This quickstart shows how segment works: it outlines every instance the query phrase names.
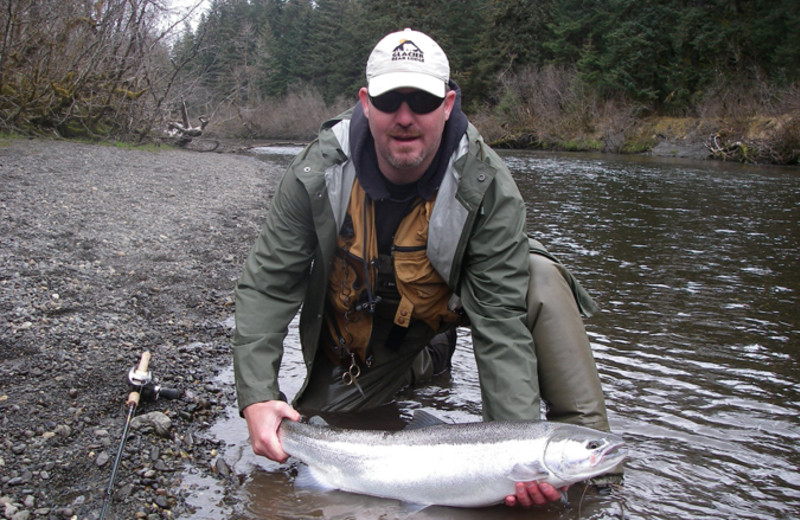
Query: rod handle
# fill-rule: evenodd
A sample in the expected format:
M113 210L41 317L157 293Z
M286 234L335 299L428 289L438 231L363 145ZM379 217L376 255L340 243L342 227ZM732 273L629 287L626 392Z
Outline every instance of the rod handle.
M140 394L138 391L134 391L130 393L126 402L126 406L130 408L132 405L134 408L138 406L140 398Z
M144 351L141 356L139 363L136 369L136 372L142 374L147 374L149 366L151 355L149 351Z

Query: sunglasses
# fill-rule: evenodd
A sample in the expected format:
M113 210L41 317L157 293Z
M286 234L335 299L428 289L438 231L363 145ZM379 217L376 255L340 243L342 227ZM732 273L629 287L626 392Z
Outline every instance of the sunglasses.
M416 90L410 93L404 94L397 91L391 91L374 97L370 95L370 100L375 108L384 113L392 113L398 110L403 102L406 102L412 111L417 114L427 114L437 109L442 103L444 99L424 91Z

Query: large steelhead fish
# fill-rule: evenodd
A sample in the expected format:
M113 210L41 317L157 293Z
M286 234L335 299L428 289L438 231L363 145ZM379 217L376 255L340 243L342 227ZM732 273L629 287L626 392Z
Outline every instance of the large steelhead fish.
M283 450L307 465L313 478L321 487L399 500L412 504L478 507L499 503L515 492L514 482L545 481L558 488L605 473L619 464L627 454L622 438L617 435L574 425L540 421L486 422L436 425L418 428L408 428L397 432L341 429L323 425L308 424L284 420L279 429Z

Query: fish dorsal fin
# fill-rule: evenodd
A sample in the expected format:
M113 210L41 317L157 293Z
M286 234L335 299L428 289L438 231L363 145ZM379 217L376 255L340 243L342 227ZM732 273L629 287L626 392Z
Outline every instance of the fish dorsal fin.
M445 422L428 412L421 410L416 410L413 415L413 419L408 423L404 429L411 430L423 428L445 424Z
M548 471L539 461L532 461L534 462L520 463L516 463L508 475L509 479L515 482L527 482L544 479L549 475Z
M322 418L321 416L317 416L315 415L308 420L308 424L315 426L329 427L329 423Z

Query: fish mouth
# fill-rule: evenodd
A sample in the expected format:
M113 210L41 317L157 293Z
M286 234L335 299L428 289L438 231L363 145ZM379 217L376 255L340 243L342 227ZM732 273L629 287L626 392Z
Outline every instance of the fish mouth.
M597 458L595 465L599 464L607 459L616 459L620 460L624 458L628 455L628 449L626 445L622 440L608 445Z

